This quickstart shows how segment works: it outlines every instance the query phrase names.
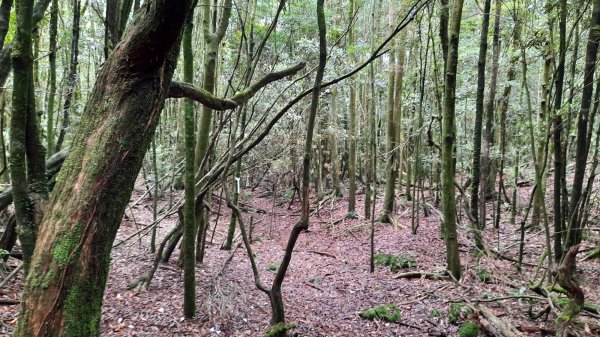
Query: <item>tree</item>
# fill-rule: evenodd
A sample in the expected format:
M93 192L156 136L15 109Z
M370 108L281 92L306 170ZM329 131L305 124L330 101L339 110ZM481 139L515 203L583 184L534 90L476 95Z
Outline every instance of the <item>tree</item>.
M455 113L455 97L458 56L459 37L463 3L463 0L455 0L450 21L449 34L448 55L446 65L444 87L444 113L442 119L443 124L442 131L442 210L446 236L446 256L448 272L455 278L460 280L461 270L457 238L456 219L455 182L454 149L456 138Z
M480 168L481 156L482 131L484 108L485 82L485 76L488 42L489 21L491 6L491 0L485 0L481 28L481 32L478 61L477 66L477 92L475 112L475 123L473 137L472 187L471 194L471 215L473 223L471 224L475 231L474 235L476 247L480 250L484 250L484 248L480 232L486 219L479 219L479 190L481 175ZM485 198L480 202L485 203Z
M25 283L21 314L15 336L32 336L44 331L44 336L99 336L100 308L110 260L110 250L143 159L152 138L165 97L168 93L179 50L178 46L185 21L193 4L193 0L184 0L177 6L165 0L156 0L144 3L144 15L138 15L122 41L110 55L100 73L83 114L80 127L74 137L71 153L59 174L56 185L41 222L35 251L33 255L30 272ZM147 58L148 50L152 50L154 58Z

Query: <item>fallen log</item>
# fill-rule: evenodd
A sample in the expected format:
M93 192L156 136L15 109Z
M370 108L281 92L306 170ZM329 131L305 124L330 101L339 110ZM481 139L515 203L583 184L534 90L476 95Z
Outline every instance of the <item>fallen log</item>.
M525 336L509 323L501 319L495 315L488 309L484 307L479 307L477 311L481 314L480 317L480 325L491 335L495 337L523 337Z

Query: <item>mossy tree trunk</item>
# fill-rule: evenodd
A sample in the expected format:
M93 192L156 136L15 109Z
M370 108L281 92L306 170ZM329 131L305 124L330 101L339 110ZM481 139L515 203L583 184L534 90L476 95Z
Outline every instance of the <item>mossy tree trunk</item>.
M18 1L16 8L17 18L17 25L14 47L12 51L12 62L14 75L12 101L13 106L10 127L10 167L13 196L15 208L16 223L19 230L19 239L22 245L25 268L28 272L35 245L39 220L47 194L45 163L45 150L40 141L35 108L35 100L33 76L32 30L34 25L33 20L33 0Z
M195 192L195 186L194 130L195 119L194 112L194 102L190 99L185 99L185 150L184 209L183 216L184 220L183 241L182 251L184 275L184 302L183 309L185 318L192 318L195 316L196 306L195 298L196 294L195 285L195 239L196 235ZM188 83L193 83L193 65L192 42L193 25L192 20L193 14L190 14L183 35L184 81Z
M47 126L46 133L48 158L53 154L55 137L54 132L54 114L56 90L56 57L57 41L58 19L58 0L52 0L52 6L50 14L50 30L49 53L48 57L49 65L49 87L47 111Z
M473 137L472 179L471 198L470 210L473 223L471 225L475 229L474 233L475 245L480 250L484 250L483 241L479 231L484 227L485 219L479 219L479 189L481 177L481 172L480 168L481 158L482 131L484 108L485 82L485 76L487 55L488 43L488 36L491 5L491 0L485 0L481 28L481 32L479 48L479 53L477 65L477 84L475 114L475 123ZM485 199L480 201L485 204Z
M74 137L70 154L60 172L52 195L41 223L29 274L25 282L21 313L15 336L98 336L102 300L108 272L111 248L145 154L152 139L171 80L179 52L179 43L185 20L192 6L193 0L184 0L175 5L170 0L146 1L133 23L102 68L83 114L80 126Z
M581 105L578 117L577 132L577 138L575 162L575 174L571 194L571 198L569 208L569 228L567 234L566 248L569 248L581 243L581 229L582 225L581 221L580 212L582 191L586 168L588 153L587 137L589 112L591 107L593 90L594 76L596 65L598 46L600 39L600 0L594 0L586 51L586 60L584 72L584 84L581 101Z
M211 15L211 0L204 0L203 4L203 17L202 26L205 46L204 63L204 71L202 88L211 94L215 94L217 75L217 64L219 52L219 47L226 33L229 23L232 10L232 0L224 0L223 7L220 20L216 16L216 12ZM213 125L212 117L213 111L210 107L204 105L201 110L196 134L195 147L195 167L197 172L197 176L202 177L203 173L207 171L209 138L210 132ZM198 243L199 247L203 245L202 239L205 228L208 224L208 216L205 212L202 201L197 201L196 217L201 238ZM200 263L203 259L203 250L198 250L196 258ZM200 166L204 161L204 167Z
M442 210L446 236L446 251L447 269L455 279L460 279L461 274L460 257L459 258L456 217L455 185L454 187L455 175L454 159L455 153L454 148L456 140L455 111L455 101L456 77L458 58L459 35L463 4L463 0L455 0L450 21L449 34L448 55L446 65L445 78L444 111L442 119L442 189Z

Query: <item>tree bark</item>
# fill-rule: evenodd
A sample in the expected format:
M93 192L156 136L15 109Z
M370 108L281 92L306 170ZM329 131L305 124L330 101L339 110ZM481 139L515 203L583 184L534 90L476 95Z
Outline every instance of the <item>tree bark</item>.
M444 109L442 131L442 208L446 237L446 251L447 269L455 279L460 279L461 275L460 256L459 258L456 219L456 212L455 189L454 183L455 177L454 157L455 153L454 148L456 140L455 111L455 100L456 80L460 26L461 22L463 4L463 0L455 0L450 23L448 56L446 64L445 82Z
M578 212L582 191L588 154L587 146L588 118L592 100L594 78L599 40L600 40L600 0L593 0L593 8L586 51L586 61L584 73L584 84L581 102L581 106L578 117L577 132L577 141L575 161L575 176L574 176L569 209L569 229L567 234L566 249L573 247L581 242L581 224Z
M478 63L477 64L477 91L475 113L475 122L473 138L472 178L471 199L471 215L475 223L471 224L475 229L474 236L476 247L483 251L483 241L479 234L480 230L484 228L485 218L479 220L479 190L481 175L480 167L481 159L482 130L484 107L485 83L485 73L488 44L488 36L491 4L491 0L485 0L481 29ZM486 203L485 199L480 202Z
M194 0L182 0L175 7L170 0L147 1L138 13L134 22L102 68L83 114L79 129L74 136L72 151L62 169L42 221L29 275L25 282L21 313L15 336L98 336L101 304L109 266L111 248L145 154L152 139L176 64L179 51L179 42L185 21Z

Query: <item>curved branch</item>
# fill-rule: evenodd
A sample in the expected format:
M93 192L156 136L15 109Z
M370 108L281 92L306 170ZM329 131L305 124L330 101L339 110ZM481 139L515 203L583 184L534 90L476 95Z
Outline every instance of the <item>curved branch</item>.
M233 109L245 103L257 93L261 89L267 85L282 78L293 75L305 67L306 62L301 62L294 66L277 72L273 72L266 75L242 91L237 93L233 96L228 98L221 98L217 97L205 90L187 83L178 82L172 81L167 97L172 98L187 98L198 102L214 110L223 111Z

